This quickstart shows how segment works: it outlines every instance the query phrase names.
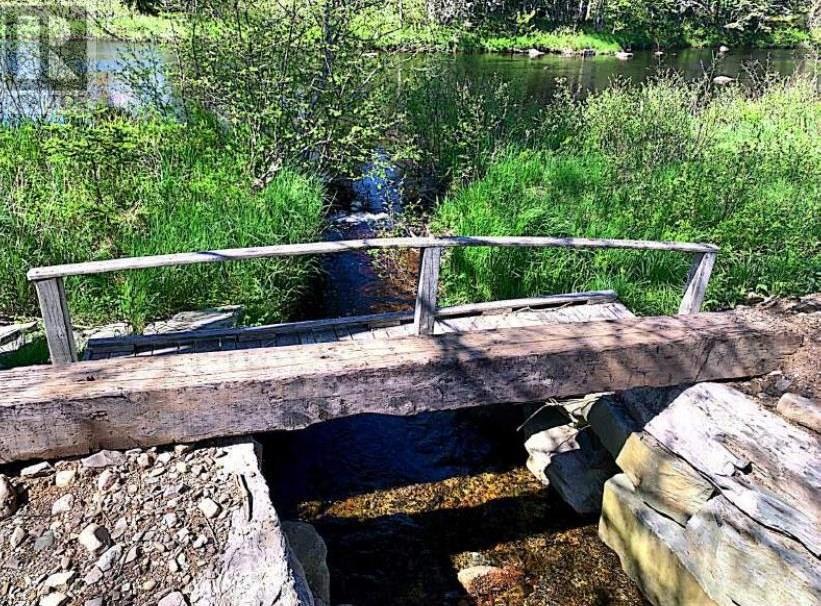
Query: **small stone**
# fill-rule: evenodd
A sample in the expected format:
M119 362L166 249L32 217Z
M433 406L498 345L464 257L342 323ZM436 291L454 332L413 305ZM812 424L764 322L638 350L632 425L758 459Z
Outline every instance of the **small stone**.
M176 463L175 468L177 472L183 474L188 472L188 465L184 462L180 462Z
M187 452L192 449L191 445L187 444L177 444L179 445L175 445L174 449L175 453L180 454L182 454Z
M77 539L90 553L95 554L101 551L102 549L110 544L110 536L107 529L94 523L85 527Z
M178 518L177 514L173 512L170 512L163 515L163 522L165 526L170 528L176 526L178 522Z
M125 563L128 564L134 562L137 558L139 554L139 548L136 544L129 549L126 555L125 559Z
M18 547L25 539L27 535L23 528L18 526L13 532L11 536L9 541L12 548Z
M5 475L0 474L0 520L6 519L15 513L18 507L18 500L16 490Z
M53 531L49 530L41 536L37 538L34 544L34 548L35 552L40 552L50 548L54 545L55 541L55 536Z
M156 478L164 474L166 471L165 467L159 466L161 467L156 467L149 472L149 477L152 478Z
M179 572L179 566L176 560L173 559L168 561L167 566L169 571L173 574L175 574Z
M97 489L103 492L111 488L116 483L117 477L116 473L109 469L105 469L100 475L97 479Z
M143 591L147 592L152 590L156 587L157 583L154 579L149 579L143 583L141 587Z
M67 572L56 573L51 575L45 580L44 585L48 588L67 588L70 582L77 574L73 571L65 571Z
M193 464L190 469L193 476L197 477L201 475L204 469L203 465L199 464Z
M69 597L60 592L53 592L41 598L39 604L41 606L61 606L67 603Z
M111 533L111 537L114 541L118 539L124 535L128 528L128 521L125 517L120 517L117 521Z
M176 591L167 595L157 602L157 606L188 606L188 601L182 593Z
M103 606L104 602L103 598L101 597L96 597L85 601L83 606Z
M162 465L166 465L170 462L172 458L172 454L169 452L164 452L157 456L157 463L161 464Z
M42 477L48 475L54 471L52 466L47 462L43 462L25 467L20 472L20 477L29 477L27 478Z
M58 487L66 487L72 484L75 480L77 472L75 469L69 469L67 470L62 470L57 472L55 476L55 485Z
M101 571L106 572L112 568L119 560L122 555L122 546L118 545L114 545L102 554L96 563L96 567L100 569Z
M85 584L90 586L96 584L101 580L103 576L103 572L95 566L87 573L84 579Z
M203 535L199 535L194 541L192 544L193 548L199 549L205 546L208 542L208 538Z
M211 499L206 497L207 498L202 499L198 505L198 507L203 514L204 514L206 518L211 519L215 518L221 512L221 508L216 502Z
M61 497L54 502L51 509L52 515L58 515L68 513L72 510L74 504L75 498L73 494L69 493Z
M67 571L69 568L71 564L71 559L70 557L66 555L61 558L60 566L62 570Z
M106 450L102 450L81 460L81 462L84 467L92 469L99 469L112 466L123 465L126 461L126 456L117 451Z
M151 467L153 464L153 456L149 453L141 453L137 458L137 463L139 467L145 469Z

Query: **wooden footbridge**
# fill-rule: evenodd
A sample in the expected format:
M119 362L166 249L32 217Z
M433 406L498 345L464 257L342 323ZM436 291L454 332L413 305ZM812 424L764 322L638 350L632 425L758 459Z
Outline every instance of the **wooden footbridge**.
M733 314L699 314L718 249L712 245L668 242L529 237L449 237L445 238L396 238L312 243L131 258L32 269L29 274L37 289L53 366L4 371L0 385L0 462L80 454L101 448L130 448L302 427L325 420L362 413L405 414L500 403L523 403L597 392L749 376L769 372L800 343L800 337L753 324ZM246 328L194 331L90 341L84 362L79 362L63 281L65 277L183 265L379 249L421 249L418 289L414 311ZM695 257L684 287L679 317L636 318L611 291L566 294L441 308L437 303L440 263L444 249L469 246L599 249L619 248L687 253Z

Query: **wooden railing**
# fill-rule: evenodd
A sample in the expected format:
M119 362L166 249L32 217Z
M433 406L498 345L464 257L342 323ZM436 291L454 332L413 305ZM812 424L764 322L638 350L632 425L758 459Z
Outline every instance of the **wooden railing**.
M446 248L483 246L585 249L622 249L675 251L694 254L694 260L686 282L683 299L679 310L680 314L698 313L701 307L719 248L708 244L650 241L536 237L418 237L353 240L232 249L138 257L34 268L26 274L36 287L52 363L63 364L77 361L77 353L64 285L64 277L105 273L129 270L278 257L286 257L378 249L421 249L421 259L414 318L416 334L432 335L436 318L442 314L436 303L442 250ZM547 300L541 298L525 300L535 302ZM472 306L459 306L466 312Z

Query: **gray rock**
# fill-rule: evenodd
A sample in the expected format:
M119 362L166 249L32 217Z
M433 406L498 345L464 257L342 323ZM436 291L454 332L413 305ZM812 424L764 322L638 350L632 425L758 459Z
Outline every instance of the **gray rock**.
M320 598L325 604L330 604L330 574L327 562L327 548L324 541L312 525L303 522L285 521L282 525L290 547L302 566L308 584L315 598Z
M84 579L85 584L90 586L95 584L99 582L103 577L103 572L99 570L95 565L86 575Z
M67 571L65 572L51 574L44 582L45 587L56 589L67 588L71 581L77 574L73 571Z
M158 601L157 606L188 606L189 602L186 598L181 592L176 591L167 595Z
M121 452L108 450L103 450L84 458L81 462L84 467L92 469L98 469L125 464L127 459Z
M96 597L85 601L83 606L102 606L104 605L104 601L102 597Z
M64 594L60 592L53 592L41 598L39 604L41 606L62 606L67 603L69 598Z
M5 475L0 474L0 520L6 519L16 512L18 508L18 500L16 491L14 487Z
M137 463L140 468L146 469L152 466L154 461L153 455L149 453L141 453L137 458Z
M55 541L55 536L53 531L49 530L41 536L37 538L34 544L34 548L35 552L40 552L44 550L49 549L54 545Z
M68 513L72 510L75 499L74 494L68 493L55 501L52 506L51 511L52 515L59 515Z
M114 545L103 553L97 561L96 565L101 571L106 572L108 571L118 562L122 555L122 546L118 545Z
M12 533L9 542L12 548L15 548L22 544L25 539L27 535L23 528L18 526Z
M116 473L109 469L105 469L100 475L97 479L97 486L98 490L105 491L112 487L116 483L117 477Z
M28 478L41 477L51 474L54 470L52 466L47 462L40 462L23 468L20 472L20 476Z
M78 537L78 540L90 553L95 554L99 552L110 544L110 536L107 529L99 525L92 523L85 527Z

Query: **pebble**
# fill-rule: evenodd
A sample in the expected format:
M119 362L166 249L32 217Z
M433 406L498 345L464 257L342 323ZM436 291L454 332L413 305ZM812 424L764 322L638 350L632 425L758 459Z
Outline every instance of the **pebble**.
M123 536L128 529L128 521L125 517L120 517L117 521L111 533L111 538L116 540Z
M52 466L47 461L24 467L20 472L20 476L29 478L42 477L50 474L54 471Z
M75 480L77 473L76 469L69 469L67 470L62 470L57 472L55 476L55 485L58 487L65 487L71 485Z
M153 465L153 456L149 453L141 453L137 458L137 463L139 467L145 469Z
M41 598L39 604L41 606L61 606L67 603L69 597L60 592L55 592L47 595Z
M208 542L208 538L203 535L199 535L194 541L192 545L194 548L198 549L204 547Z
M64 572L51 574L45 581L44 584L47 588L63 588L68 586L70 582L77 574L73 571L68 571Z
M86 585L93 585L100 581L103 576L103 572L101 571L95 566L87 573L84 579Z
M5 475L0 474L0 520L8 518L16 512L18 508L18 500L16 491L14 487Z
M96 597L85 601L83 606L103 606L104 602L102 597Z
M169 452L164 452L157 456L157 462L162 465L166 465L170 462L172 458L172 454Z
M137 558L139 554L139 548L136 544L129 549L126 555L125 559L125 563L129 564L130 563L134 562Z
M84 467L92 469L99 469L112 466L123 465L126 461L126 456L117 451L106 450L102 450L81 460L81 462Z
M98 490L103 491L107 490L114 485L117 479L117 475L113 471L109 469L105 469L100 475L97 480L97 486Z
M96 563L96 567L100 569L101 571L106 572L112 568L119 560L122 555L122 546L118 545L114 545L102 554Z
M220 513L221 509L219 505L216 502L209 498L203 498L198 505L198 507L203 514L204 514L206 518L211 519L215 518Z
M41 536L37 538L34 544L34 551L39 552L50 548L54 545L55 541L55 536L53 531L49 530Z
M141 587L143 591L150 591L154 589L156 587L157 583L154 579L149 579L143 583Z
M54 502L51 509L52 515L58 515L68 513L72 510L74 504L75 498L73 494L69 493L61 497Z
M173 559L168 561L167 566L169 571L173 574L175 574L179 572L179 565L176 560Z
M176 513L170 512L163 515L163 522L165 526L171 528L177 525L178 521L178 517Z
M176 463L175 468L178 473L183 474L188 472L188 465L184 462L180 462Z
M176 591L167 595L157 602L157 606L188 606L188 601L182 593Z
M93 523L85 527L78 537L78 541L92 554L96 554L110 543L110 536L108 530L103 527Z
M13 532L11 536L9 541L12 548L18 547L25 539L27 535L23 528L18 526Z
M192 446L188 444L179 444L174 447L174 451L178 454L182 454L187 452L191 450Z
M149 477L151 478L155 478L160 476L163 475L166 471L165 467L159 466L161 467L156 467L150 472L149 473Z

